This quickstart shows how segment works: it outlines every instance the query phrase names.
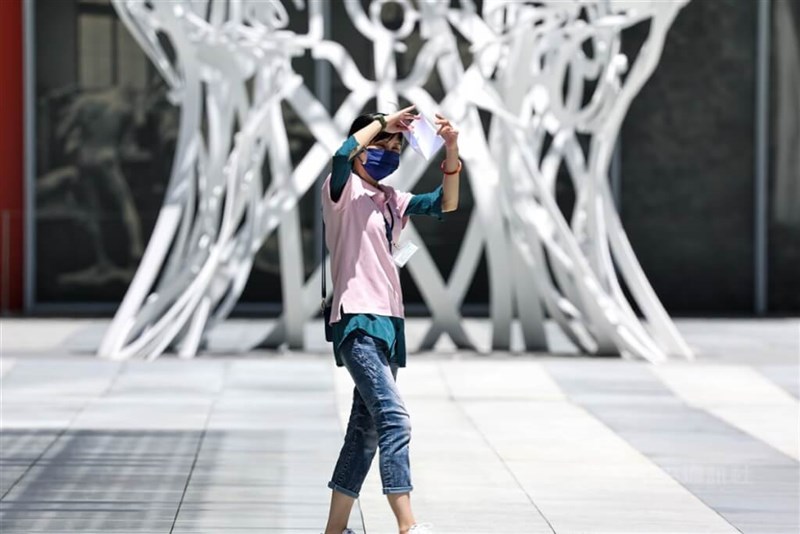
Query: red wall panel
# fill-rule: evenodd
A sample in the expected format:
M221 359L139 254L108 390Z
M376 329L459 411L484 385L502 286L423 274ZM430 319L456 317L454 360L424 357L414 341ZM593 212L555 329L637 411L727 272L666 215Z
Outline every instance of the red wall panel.
M24 177L23 76L23 29L22 0L0 0L0 200L0 312L6 304L10 310L21 310L23 302L23 251Z

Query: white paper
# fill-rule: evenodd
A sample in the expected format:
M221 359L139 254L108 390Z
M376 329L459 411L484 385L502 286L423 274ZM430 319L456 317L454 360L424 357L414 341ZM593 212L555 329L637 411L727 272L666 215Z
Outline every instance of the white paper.
M444 139L438 135L435 126L422 115L413 122L414 127L412 131L408 132L404 131L403 134L406 140L412 148L424 158L428 161L444 144Z

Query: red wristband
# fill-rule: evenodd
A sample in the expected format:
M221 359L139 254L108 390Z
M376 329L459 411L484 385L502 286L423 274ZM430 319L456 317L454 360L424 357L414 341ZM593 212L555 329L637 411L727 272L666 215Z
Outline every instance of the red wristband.
M449 172L445 170L445 166L446 160L442 161L440 168L444 175L454 175L459 173L462 169L462 163L460 159L458 161L458 166L455 171Z

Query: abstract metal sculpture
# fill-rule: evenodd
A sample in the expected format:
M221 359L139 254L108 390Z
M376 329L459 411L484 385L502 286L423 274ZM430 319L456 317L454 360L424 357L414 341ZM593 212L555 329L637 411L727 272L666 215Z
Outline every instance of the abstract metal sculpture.
M528 350L547 350L543 319L549 315L583 353L618 353L657 362L671 356L693 357L649 285L625 236L608 187L608 169L621 124L629 105L658 63L668 28L687 0L553 0L534 3L484 0L480 10L469 0L452 9L449 1L372 0L367 13L359 0L343 3L356 29L373 42L376 80L366 80L341 44L324 39L321 3L293 0L308 16L308 34L287 32L288 15L283 3L243 0L189 0L165 2L113 0L119 15L171 87L173 101L182 107L179 141L166 198L142 262L98 353L107 358L156 357L172 345L186 358L195 355L205 333L228 316L246 284L256 251L273 231L279 231L283 313L266 343L302 347L304 323L318 312L319 266L307 283L303 278L297 202L326 167L350 124L372 97L383 110L403 97L428 116L439 110L460 126L462 155L476 203L450 280L444 280L424 245L407 265L433 317L420 348L431 348L444 332L461 348L476 347L463 326L459 310L484 248L488 260L493 349L508 349L515 308ZM291 58L308 50L316 60L331 64L350 93L331 117L292 68ZM280 103L290 104L317 141L296 167L292 167ZM620 51L621 31L642 21L650 21L649 35L632 65ZM396 54L406 51L402 40L418 30L424 43L407 78L397 78ZM411 191L428 163L408 151L393 186ZM569 222L555 202L555 185L562 167L567 170L577 198ZM395 30L383 26L380 13L387 3L403 10L403 24ZM423 87L435 70L446 94L438 103ZM456 31L469 41L473 58L467 65L459 54ZM647 322L642 322L623 293L615 265ZM264 192L259 174L267 157L273 180ZM479 110L491 112L489 132L484 133ZM423 244L412 223L405 229L416 243Z

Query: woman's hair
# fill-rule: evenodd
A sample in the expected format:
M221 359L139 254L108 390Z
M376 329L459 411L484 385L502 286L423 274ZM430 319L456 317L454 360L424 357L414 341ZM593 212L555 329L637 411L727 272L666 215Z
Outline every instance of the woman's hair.
M348 135L348 137L351 136L375 120L376 115L386 116L382 113L369 113L367 114L362 114L355 119L351 125ZM372 140L372 143L389 139L396 135L403 135L398 133L389 133L381 130Z

